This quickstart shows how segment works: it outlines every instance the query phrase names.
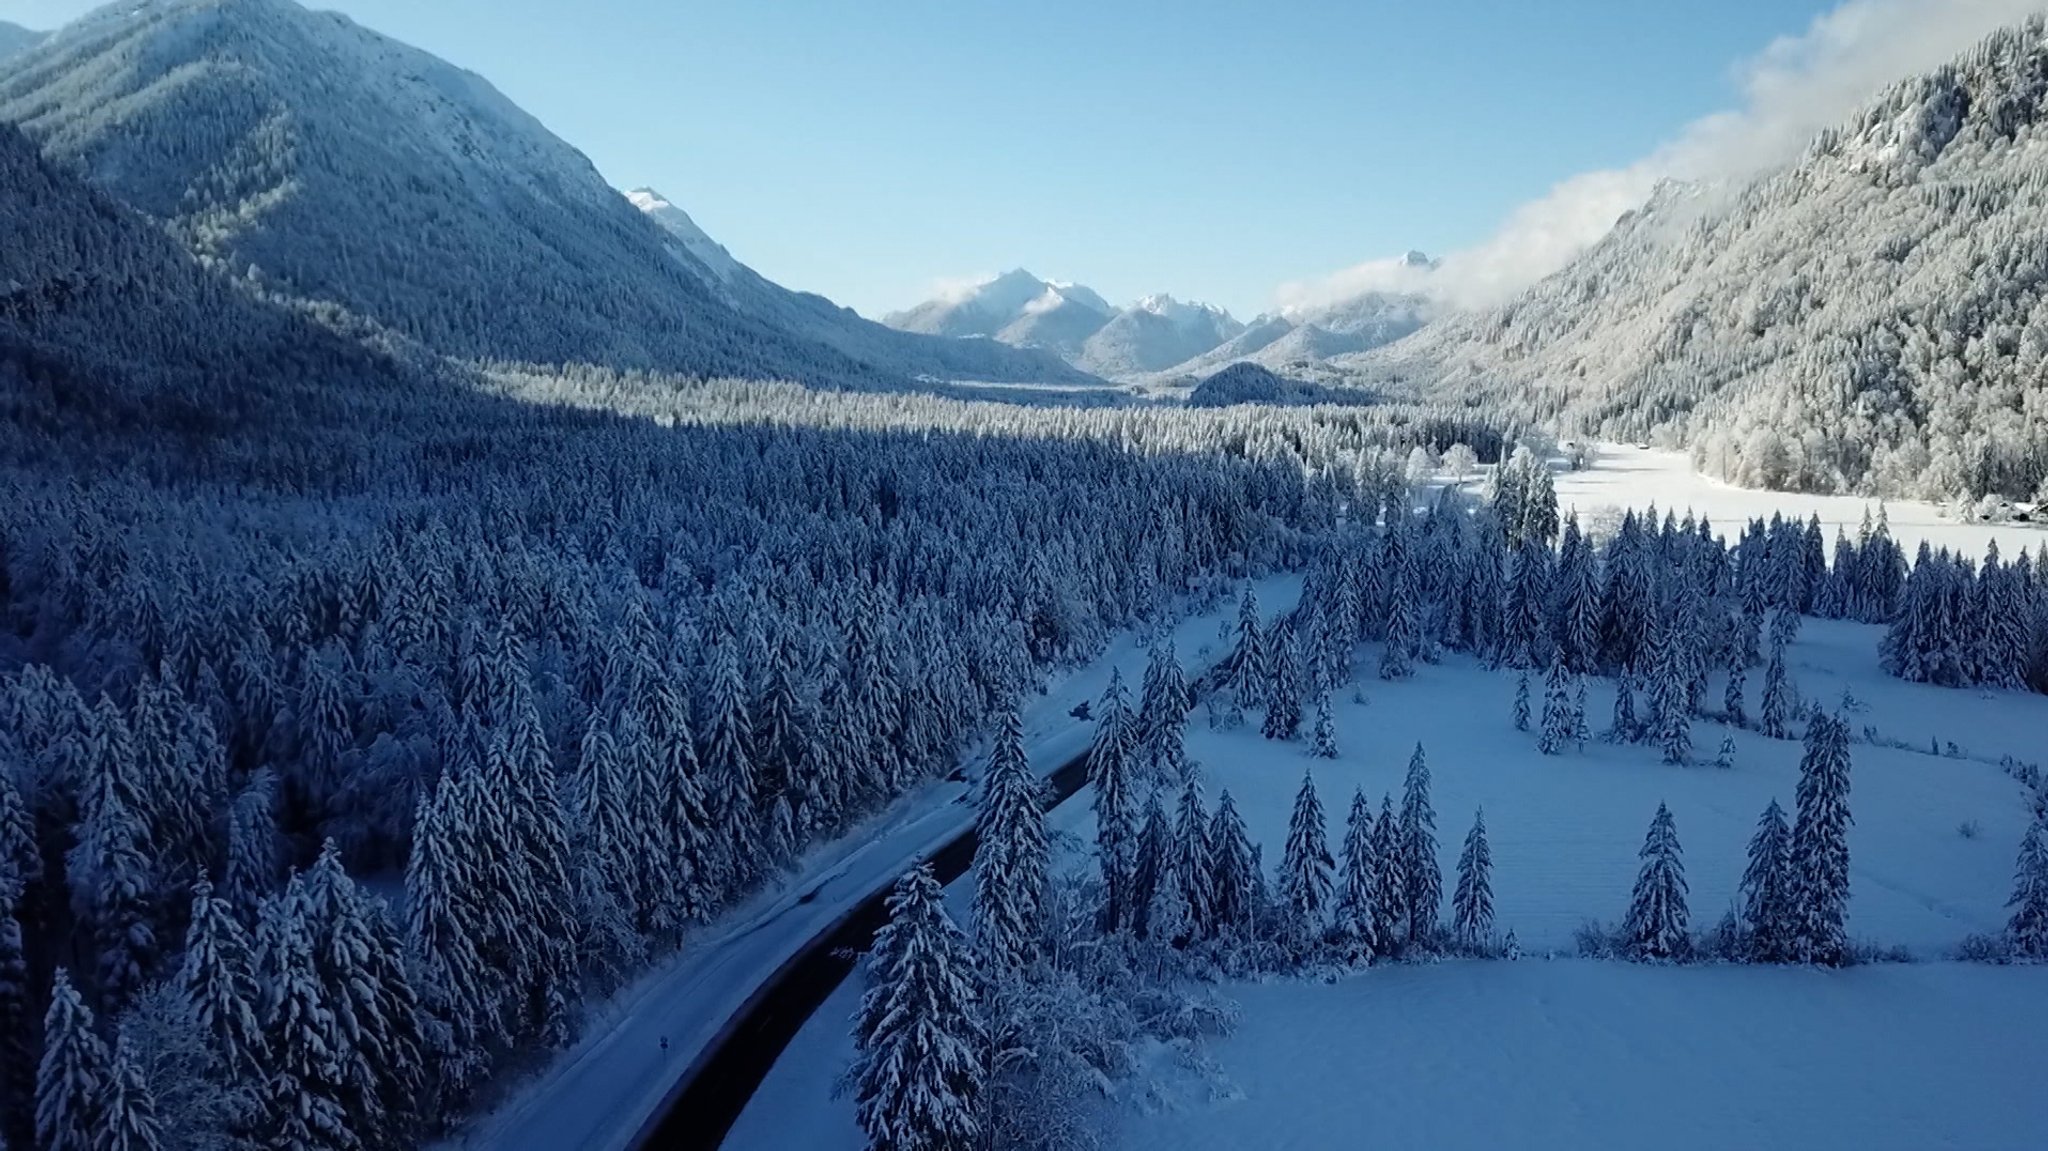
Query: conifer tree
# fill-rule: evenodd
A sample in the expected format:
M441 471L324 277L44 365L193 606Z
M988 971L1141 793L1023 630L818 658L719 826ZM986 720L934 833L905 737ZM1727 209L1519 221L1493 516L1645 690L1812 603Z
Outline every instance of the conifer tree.
M1381 952L1379 897L1378 890L1380 871L1374 843L1375 824L1371 807L1361 787L1354 792L1341 851L1341 875L1335 919L1335 934L1351 963L1367 963Z
M1133 926L1130 892L1138 838L1138 813L1131 769L1131 716L1120 672L1113 671L1098 710L1097 725L1088 758L1096 825L1096 854L1103 885L1102 929L1109 934Z
M1572 740L1582 752L1592 739L1588 719L1587 688L1584 676L1575 676L1573 701L1571 709L1572 721Z
M1336 759L1340 753L1336 740L1329 694L1325 691L1318 694L1317 702L1317 714L1311 752L1317 758Z
M1141 756L1146 769L1144 776L1156 784L1179 782L1186 768L1184 738L1187 712L1191 706L1189 689L1172 641L1169 637L1153 645L1144 681L1139 720Z
M276 774L267 768L252 773L232 803L229 819L228 855L222 877L221 894L229 903L245 928L254 926L259 916L262 902L278 889L282 879L278 848L279 838L276 822Z
M361 1135L352 1127L346 1104L349 1092L345 1068L353 1055L352 1044L341 1014L317 968L303 877L293 876L284 891L267 902L258 932L259 980L264 989L262 1016L266 1065L258 1089L258 1108L266 1127L263 1139L269 1146L347 1151L362 1146Z
M1146 921L1155 891L1170 860L1171 832L1168 818L1161 803L1159 790L1154 788L1147 798L1133 859L1132 880L1130 888L1130 911L1133 931L1140 939L1148 936L1148 926Z
M194 889L184 960L176 982L187 1001L221 1072L238 1085L251 1083L264 1065L263 1035L258 1014L261 1000L248 936L226 900L216 895L203 874Z
M1513 713L1514 726L1517 731L1527 732L1531 726L1531 707L1529 678L1527 672L1518 673Z
M19 918L23 887L13 875L13 862L0 857L0 1143L31 1148L34 1138L36 1063L32 1042L32 991Z
M1738 748L1732 733L1723 736L1714 765L1723 769L1729 769L1734 766Z
M1259 607L1253 586L1247 582L1240 605L1230 671L1230 686L1233 712L1241 716L1241 709L1263 706L1267 674L1264 665L1266 652Z
M1634 706L1634 695L1631 674L1624 670L1616 679L1616 694L1611 723L1604 737L1610 743L1634 742L1637 737L1638 727Z
M756 775L747 744L752 725L747 715L747 694L738 659L736 638L717 645L713 655L709 721L705 747L700 757L708 780L709 814L724 839L722 852L731 881L742 888L750 884L759 876L762 859L762 835Z
M1408 938L1407 915L1408 881L1399 823L1388 795L1383 794L1382 804L1373 829L1373 856L1378 869L1376 916L1377 924L1375 933L1381 952L1392 953L1403 949Z
M1213 894L1210 887L1213 865L1213 849L1208 832L1210 819L1197 778L1192 772L1181 794L1173 835L1171 869L1177 873L1181 896L1185 899L1188 912L1190 938L1197 939L1207 937L1213 930Z
M1689 760L1691 753L1691 710L1689 676L1686 665L1685 640L1675 619L1661 630L1653 667L1652 707L1657 730L1657 738L1665 763L1682 764Z
M1285 917L1285 937L1297 954L1306 954L1325 929L1332 894L1334 861L1328 849L1325 816L1314 787L1312 775L1305 773L1303 784L1295 799L1281 869L1280 891Z
M1790 871L1791 832L1776 800L1772 800L1761 816L1748 848L1748 861L1739 889L1743 925L1748 939L1750 955L1760 962L1777 962L1786 958L1791 927L1792 878Z
M1787 674L1781 646L1774 646L1766 672L1760 717L1763 734L1770 738L1782 740L1791 738L1790 725L1794 705L1792 688Z
M96 1134L95 1151L160 1151L162 1128L157 1116L155 1102L145 1081L132 1046L124 1034L117 1042L108 1066L100 1108L102 1126Z
M1623 930L1624 944L1631 957L1640 960L1665 960L1682 957L1690 950L1689 917L1686 904L1687 886L1674 822L1668 808L1661 802L1639 855L1642 861Z
M1797 811L1790 848L1793 906L1790 958L1796 962L1832 966L1845 962L1848 956L1846 921L1849 881L1848 828L1853 821L1848 806L1851 768L1846 726L1840 719L1816 714L1809 724L1796 795Z
M1265 738L1273 740L1293 740L1298 734L1302 716L1299 659L1292 628L1276 626L1271 633L1275 642L1268 665L1269 673L1266 716L1261 730Z
M1747 719L1744 697L1746 674L1746 668L1738 661L1730 665L1726 688L1724 694L1724 709L1728 722L1737 727L1747 727Z
M1408 944L1426 948L1435 936L1442 894L1442 879L1435 835L1435 820L1430 798L1430 775L1422 745L1418 743L1408 765L1399 828L1403 870L1407 887L1404 908L1407 914Z
M1555 755L1574 739L1576 724L1573 716L1566 669L1561 657L1553 661L1546 683L1545 699L1538 750L1545 755Z
M974 954L944 908L943 894L928 864L905 875L888 900L889 922L878 934L867 963L868 983L856 1020L856 1058L848 1077L856 1097L858 1121L875 1151L952 1151L979 1146L983 1097L989 1073L985 1061L987 1038L981 1018Z
M2006 906L2013 910L2008 925L2008 936L2015 954L2023 958L2037 960L2048 959L2048 817L2037 817L2030 825L2022 843L2015 867L2014 891Z
M1254 850L1245 826L1229 792L1224 790L1209 827L1208 839L1211 850L1211 872L1208 886L1212 896L1212 916L1218 935L1248 936L1253 927L1262 885Z
M324 988L324 1001L337 1018L344 1041L341 1053L344 1106L354 1133L368 1145L397 1145L411 1141L422 1080L423 1022L397 933L390 927L382 900L365 895L343 869L335 842L330 839L305 877L303 913L313 948L313 968Z
M1391 680L1405 679L1412 675L1414 654L1420 632L1412 561L1402 552L1397 556L1391 548L1388 558L1389 594L1385 640L1379 674L1382 679ZM1389 532L1390 545L1405 534L1397 529Z
M1600 635L1601 599L1598 574L1592 548L1580 533L1577 519L1575 515L1565 522L1557 581L1559 598L1556 635L1559 657L1574 675L1591 674L1598 669Z
M79 753L83 774L79 803L81 818L76 843L66 858L74 905L90 934L97 957L96 988L103 1009L117 1009L141 989L156 959L157 945L149 911L152 893L149 834L134 747L124 718L105 696L91 714Z
M1476 946L1491 936L1494 924L1493 902L1491 888L1491 856L1481 808L1475 815L1475 821L1465 840L1458 864L1458 878L1453 900L1453 931L1457 938L1468 946Z
M1515 546L1504 621L1503 653L1505 664L1520 669L1541 668L1549 659L1548 605L1550 596L1549 554L1531 541Z
M43 1050L36 1081L35 1124L40 1151L99 1151L101 1133L107 1129L110 1055L94 1029L93 1015L70 980L68 971L61 967L56 971L43 1031Z
M1004 713L991 753L977 826L974 917L975 938L986 969L994 977L1025 969L1037 955L1045 933L1046 902L1049 894L1049 846L1043 814L1042 788L1024 753L1020 714L1013 703Z

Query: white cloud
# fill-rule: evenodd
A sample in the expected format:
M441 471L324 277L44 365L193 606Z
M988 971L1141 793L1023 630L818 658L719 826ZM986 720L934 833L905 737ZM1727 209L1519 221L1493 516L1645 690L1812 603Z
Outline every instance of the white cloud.
M967 276L937 277L932 280L926 299L950 304L962 302L974 295L978 289L990 283L998 277L993 272Z
M1847 0L1795 36L1781 37L1738 67L1742 106L1695 120L1644 158L1624 168L1586 172L1560 182L1543 197L1517 207L1494 235L1475 247L1447 255L1425 282L1429 293L1468 307L1497 303L1561 267L1605 234L1621 214L1643 204L1661 179L1743 179L1796 158L1819 131L1838 122L1893 81L1934 68L1965 51L1992 31L2048 7L2044 0ZM1280 285L1274 296L1284 306L1313 306L1412 281L1394 260L1376 260L1321 277Z

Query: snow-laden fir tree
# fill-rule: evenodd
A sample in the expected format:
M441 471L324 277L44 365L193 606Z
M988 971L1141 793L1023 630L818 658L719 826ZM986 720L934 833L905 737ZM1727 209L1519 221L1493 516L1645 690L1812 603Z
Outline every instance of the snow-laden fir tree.
M194 888L184 959L175 983L191 1006L193 1017L212 1056L215 1069L245 1095L264 1064L264 1042L259 1017L260 995L248 936L225 899L217 896L203 875ZM241 1110L246 1111L252 1099L237 1100Z
M342 1009L318 971L303 876L293 876L284 891L267 902L257 935L259 984L265 989L261 1012L265 1041L265 1070L257 1090L265 1144L274 1147L347 1149L362 1146L362 1137L346 1107L351 1095L347 1066L355 1054Z
M163 1129L156 1112L156 1105L131 1043L124 1034L117 1041L108 1065L100 1108L100 1129L96 1132L95 1151L161 1151Z
M1686 639L1680 635L1680 624L1674 619L1660 630L1653 661L1651 703L1657 738L1665 763L1682 764L1689 760L1691 752L1691 709L1689 679L1685 661Z
M1733 734L1723 735L1714 765L1723 769L1732 768L1735 764L1737 752L1737 747Z
M748 714L748 694L740 666L737 637L715 645L711 665L708 721L699 758L708 781L709 814L723 838L722 855L732 882L741 887L749 886L761 873L764 861L756 773L748 744L753 725Z
M2014 890L2006 906L2013 910L2006 930L2014 955L2033 960L2048 959L2048 819L2037 818L2031 823L2023 840L2015 866Z
M1315 725L1311 753L1318 758L1335 759L1340 754L1335 735L1329 692L1324 691L1318 694Z
M1726 688L1724 694L1724 711L1727 721L1737 727L1746 727L1748 723L1744 698L1747 669L1739 662L1732 662L1729 668Z
M1340 875L1334 922L1334 935L1347 961L1356 964L1367 963L1382 952L1379 930L1381 919L1378 890L1380 871L1374 841L1375 824L1371 806L1361 787L1354 792L1341 848Z
M24 1147L33 1146L34 1130L36 1064L31 1040L33 1024L30 978L19 917L23 888L14 874L14 862L0 857L0 1143Z
M1389 795L1383 793L1382 803L1373 830L1373 856L1377 869L1376 937L1381 953L1392 954L1404 948L1408 937L1407 915L1408 882L1399 821Z
M1687 886L1674 821L1667 807L1661 802L1639 854L1642 861L1622 931L1624 946L1631 957L1640 960L1665 960L1684 957L1690 946Z
M1035 959L1045 934L1046 903L1049 892L1049 846L1043 812L1042 787L1024 752L1020 715L1014 703L1004 711L990 754L976 831L974 923L976 943L988 973L999 976L1023 970Z
M983 1094L987 1085L986 1045L973 952L945 910L943 894L928 864L903 876L888 900L889 921L879 932L866 964L868 984L856 1018L856 1057L847 1077L857 1101L858 1120L872 1151L955 1151L980 1145Z
M1493 899L1491 889L1491 858L1482 809L1475 812L1475 820L1464 842L1458 864L1458 876L1453 898L1453 933L1465 946L1481 945L1491 936L1494 924Z
M1229 791L1224 790L1210 824L1208 839L1211 851L1211 870L1208 885L1212 900L1212 916L1216 931L1221 936L1247 937L1252 933L1260 895L1261 881L1254 849L1242 818Z
M1285 940L1298 956L1307 954L1325 930L1331 903L1334 861L1328 848L1325 815L1315 790L1312 775L1305 772L1303 783L1295 798L1281 867L1279 895L1283 906Z
M1529 678L1527 672L1518 673L1513 710L1513 720L1516 731L1530 731L1532 721Z
M1572 740L1582 752L1593 739L1589 724L1586 681L1584 676L1575 676L1573 700L1571 709L1572 721Z
M56 970L43 1030L43 1051L37 1076L35 1110L36 1146L43 1151L98 1151L108 1120L106 1109L111 1056L94 1029L93 1015L70 980L68 971L61 967Z
M1550 588L1549 554L1532 543L1524 542L1514 547L1512 569L1504 612L1503 661L1509 666L1521 669L1541 668L1549 659L1549 610Z
M1208 835L1210 819L1196 773L1191 772L1179 800L1171 848L1170 870L1176 873L1181 896L1186 901L1190 939L1206 938L1213 929L1213 894L1210 887L1213 864L1213 848Z
M1155 890L1169 864L1171 847L1171 830L1168 817L1162 805L1159 789L1155 788L1148 794L1133 857L1132 878L1129 892L1131 921L1130 928L1141 939L1148 935L1147 918Z
M1096 853L1103 889L1102 930L1108 934L1131 927L1130 888L1138 840L1138 812L1132 772L1132 718L1120 672L1114 671L1097 710L1097 724L1089 755L1089 768L1096 825Z
M423 1074L424 1026L397 931L390 925L383 901L361 891L343 869L336 843L330 839L305 877L303 909L314 950L314 968L346 1036L341 1058L345 1091L343 1098L355 1134L369 1145L401 1145L414 1141Z
M82 770L79 838L67 857L67 875L81 920L89 931L97 961L95 984L101 1006L118 1008L141 989L158 949L150 914L152 887L149 832L134 746L125 720L110 699L103 696L92 712L77 755Z
M1538 747L1543 755L1556 755L1573 741L1576 725L1573 715L1568 676L1563 660L1554 659L1547 677L1543 712Z
M1145 768L1144 777L1156 784L1177 783L1185 772L1184 734L1187 714L1191 706L1189 689L1172 640L1164 637L1153 645L1143 683L1138 722L1140 756Z
M1266 652L1260 613L1254 587L1247 581L1237 619L1235 642L1231 658L1229 688L1231 711L1241 725L1243 709L1263 706L1267 677L1264 665Z
M1398 556L1390 550L1388 561L1389 594L1385 639L1379 673L1383 680L1407 679L1413 672L1413 661L1420 631L1413 562L1406 554L1404 549ZM1393 530L1388 534L1390 542L1404 537L1405 531Z
M1299 655L1292 628L1276 625L1270 633L1272 640L1269 653L1266 710L1262 731L1265 738L1275 740L1291 740L1297 737L1302 719L1302 687Z
M1742 922L1751 958L1763 962L1780 962L1786 957L1791 930L1793 887L1790 865L1791 833L1779 804L1773 799L1761 816L1748 848L1748 860L1739 888Z
M1634 706L1633 675L1625 670L1616 677L1616 695L1610 725L1603 737L1607 742L1614 743L1634 742L1638 737L1639 729Z
M1816 713L1809 723L1796 794L1796 815L1790 849L1793 906L1788 958L1795 962L1834 966L1848 959L1846 920L1850 876L1847 831L1853 820L1848 807L1851 762L1846 724L1837 718Z
M1795 705L1794 692L1787 673L1782 646L1774 644L1766 671L1760 718L1762 732L1769 738L1783 740L1792 738L1790 726Z
M1435 936L1442 895L1442 874L1437 852L1434 815L1430 797L1430 775L1422 745L1418 742L1409 762L1404 782L1404 794L1400 813L1399 836L1406 890L1404 904L1407 920L1407 942L1412 946L1427 947Z

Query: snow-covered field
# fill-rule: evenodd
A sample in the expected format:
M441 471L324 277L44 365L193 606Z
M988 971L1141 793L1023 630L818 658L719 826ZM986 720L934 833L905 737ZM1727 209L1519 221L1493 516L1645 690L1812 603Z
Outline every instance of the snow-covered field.
M1928 962L1831 972L1713 967L1658 969L1571 959L1385 968L1329 986L1285 981L1225 989L1245 1010L1241 1029L1215 1052L1234 1088L1228 1100L1193 1092L1175 1113L1127 1115L1122 1135L1128 1148L1613 1146L1657 1140L1677 1147L2015 1147L2040 1145L2048 1104L2027 1070L2048 1057L2048 970L1978 968L1937 961L1966 936L2002 926L2015 853L2028 819L2026 790L1997 765L2001 756L2048 762L2048 696L1943 689L1894 681L1877 668L1878 627L1808 619L1787 660L1799 690L1832 706L1852 695L1851 937L1909 949ZM1694 928L1705 928L1731 905L1755 820L1772 797L1791 810L1801 745L1737 731L1733 768L1711 766L1727 728L1695 722L1696 766L1664 766L1654 747L1603 745L1546 758L1511 722L1515 677L1455 656L1396 684L1360 676L1364 700L1337 700L1338 760L1311 760L1302 744L1271 744L1250 728L1214 733L1193 714L1187 742L1212 802L1228 787L1270 864L1278 858L1302 771L1312 768L1337 844L1353 789L1398 795L1410 750L1427 747L1446 888L1475 808L1487 812L1497 919L1530 953L1570 949L1573 929L1588 917L1617 921L1625 911L1644 832L1658 803L1670 804L1684 850ZM849 1102L828 1097L850 1054L851 982L805 1027L727 1141L734 1149L860 1147ZM1610 447L1595 471L1559 475L1560 504L1589 514L1606 504L1701 510L1728 530L1774 510L1857 527L1864 502L1740 491L1691 476L1680 456ZM1952 524L1923 504L1891 504L1891 527L1909 549L1921 538L1976 554L1994 533L2009 555L2048 538L2029 527ZM1052 822L1084 843L1093 834L1087 804L1067 804ZM1591 727L1606 727L1613 685L1596 680L1588 699ZM1762 677L1750 677L1752 713Z
M1774 512L1803 519L1818 514L1831 549L1838 527L1854 538L1866 510L1875 518L1882 503L1861 496L1820 496L1737 488L1694 472L1683 453L1608 444L1599 446L1595 465L1586 471L1557 473L1554 481L1561 511L1577 510L1584 521L1596 521L1609 512L1616 518L1624 508L1642 509L1650 504L1683 516L1687 510L1708 515L1723 534L1735 532L1751 517L1769 518ZM1982 556L1986 544L1995 537L2008 558L2023 548L2037 552L2048 543L2048 525L1967 523L1943 516L1934 504L1916 501L1882 502L1892 533L1911 557L1923 539L1936 548L1947 547L1972 557Z

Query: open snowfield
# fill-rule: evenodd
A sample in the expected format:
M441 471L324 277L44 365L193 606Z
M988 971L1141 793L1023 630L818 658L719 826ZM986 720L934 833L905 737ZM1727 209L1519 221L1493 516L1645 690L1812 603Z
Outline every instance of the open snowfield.
M1879 627L1808 619L1787 657L1798 690L1831 706L1852 695L1851 938L1908 949L1925 962L1825 971L1707 966L1662 968L1534 956L1571 950L1573 929L1589 917L1614 922L1625 912L1644 832L1659 801L1670 804L1683 848L1694 929L1707 929L1732 903L1757 815L1772 798L1791 811L1801 745L1737 731L1733 768L1712 766L1727 727L1695 721L1695 766L1662 765L1656 747L1601 744L1547 758L1511 723L1515 676L1455 655L1399 684L1372 679L1378 649L1360 648L1360 703L1348 690L1334 702L1341 757L1329 762L1246 729L1216 733L1191 714L1187 740L1211 804L1228 787L1272 869L1304 770L1313 769L1336 849L1354 788L1396 797L1414 744L1427 747L1446 893L1475 808L1486 810L1497 921L1533 955L1519 963L1456 963L1380 969L1330 985L1287 981L1224 988L1244 1008L1241 1029L1212 1052L1232 1086L1223 1099L1191 1088L1175 1110L1125 1115L1120 1144L1138 1151L1371 1145L1465 1148L1659 1145L1686 1148L2015 1148L2041 1146L2048 1114L2037 1071L2048 1057L2048 969L1994 969L1939 961L1968 935L2002 927L2015 853L2028 821L2027 791L1997 764L2002 756L2048 762L2048 696L1909 685L1878 670ZM731 1148L859 1148L850 1102L828 1097L853 1050L847 1024L858 994L852 980L806 1026L727 1140ZM1857 527L1864 501L1741 491L1692 476L1680 456L1609 447L1596 470L1558 475L1560 505L1588 514L1622 504L1707 512L1725 531L1773 510ZM1995 534L2008 555L2048 539L2035 528L1950 523L1923 504L1890 504L1893 533L1911 550L1921 538L1977 555ZM1055 812L1052 825L1073 837L1065 865L1085 868L1093 823L1085 802ZM1596 734L1608 725L1614 685L1589 684L1589 722ZM1750 675L1749 710L1758 708L1762 675ZM1532 677L1532 704L1540 714L1542 678ZM1724 680L1715 675L1708 699L1718 706Z
M1617 519L1623 509L1642 509L1654 502L1660 513L1670 510L1682 517L1689 510L1707 515L1728 539L1749 519L1780 513L1802 519L1818 514L1831 550L1838 527L1854 538L1867 508L1874 518L1882 501L1859 496L1824 496L1738 488L1696 473L1683 453L1603 443L1593 467L1579 472L1558 471L1554 480L1561 512L1575 509L1589 526L1609 513ZM2048 542L2048 525L1964 523L1943 516L1934 504L1917 501L1884 501L1891 531L1911 559L1921 540L1974 557L1982 556L1986 544L1995 537L2008 558L2024 548L2038 553Z

